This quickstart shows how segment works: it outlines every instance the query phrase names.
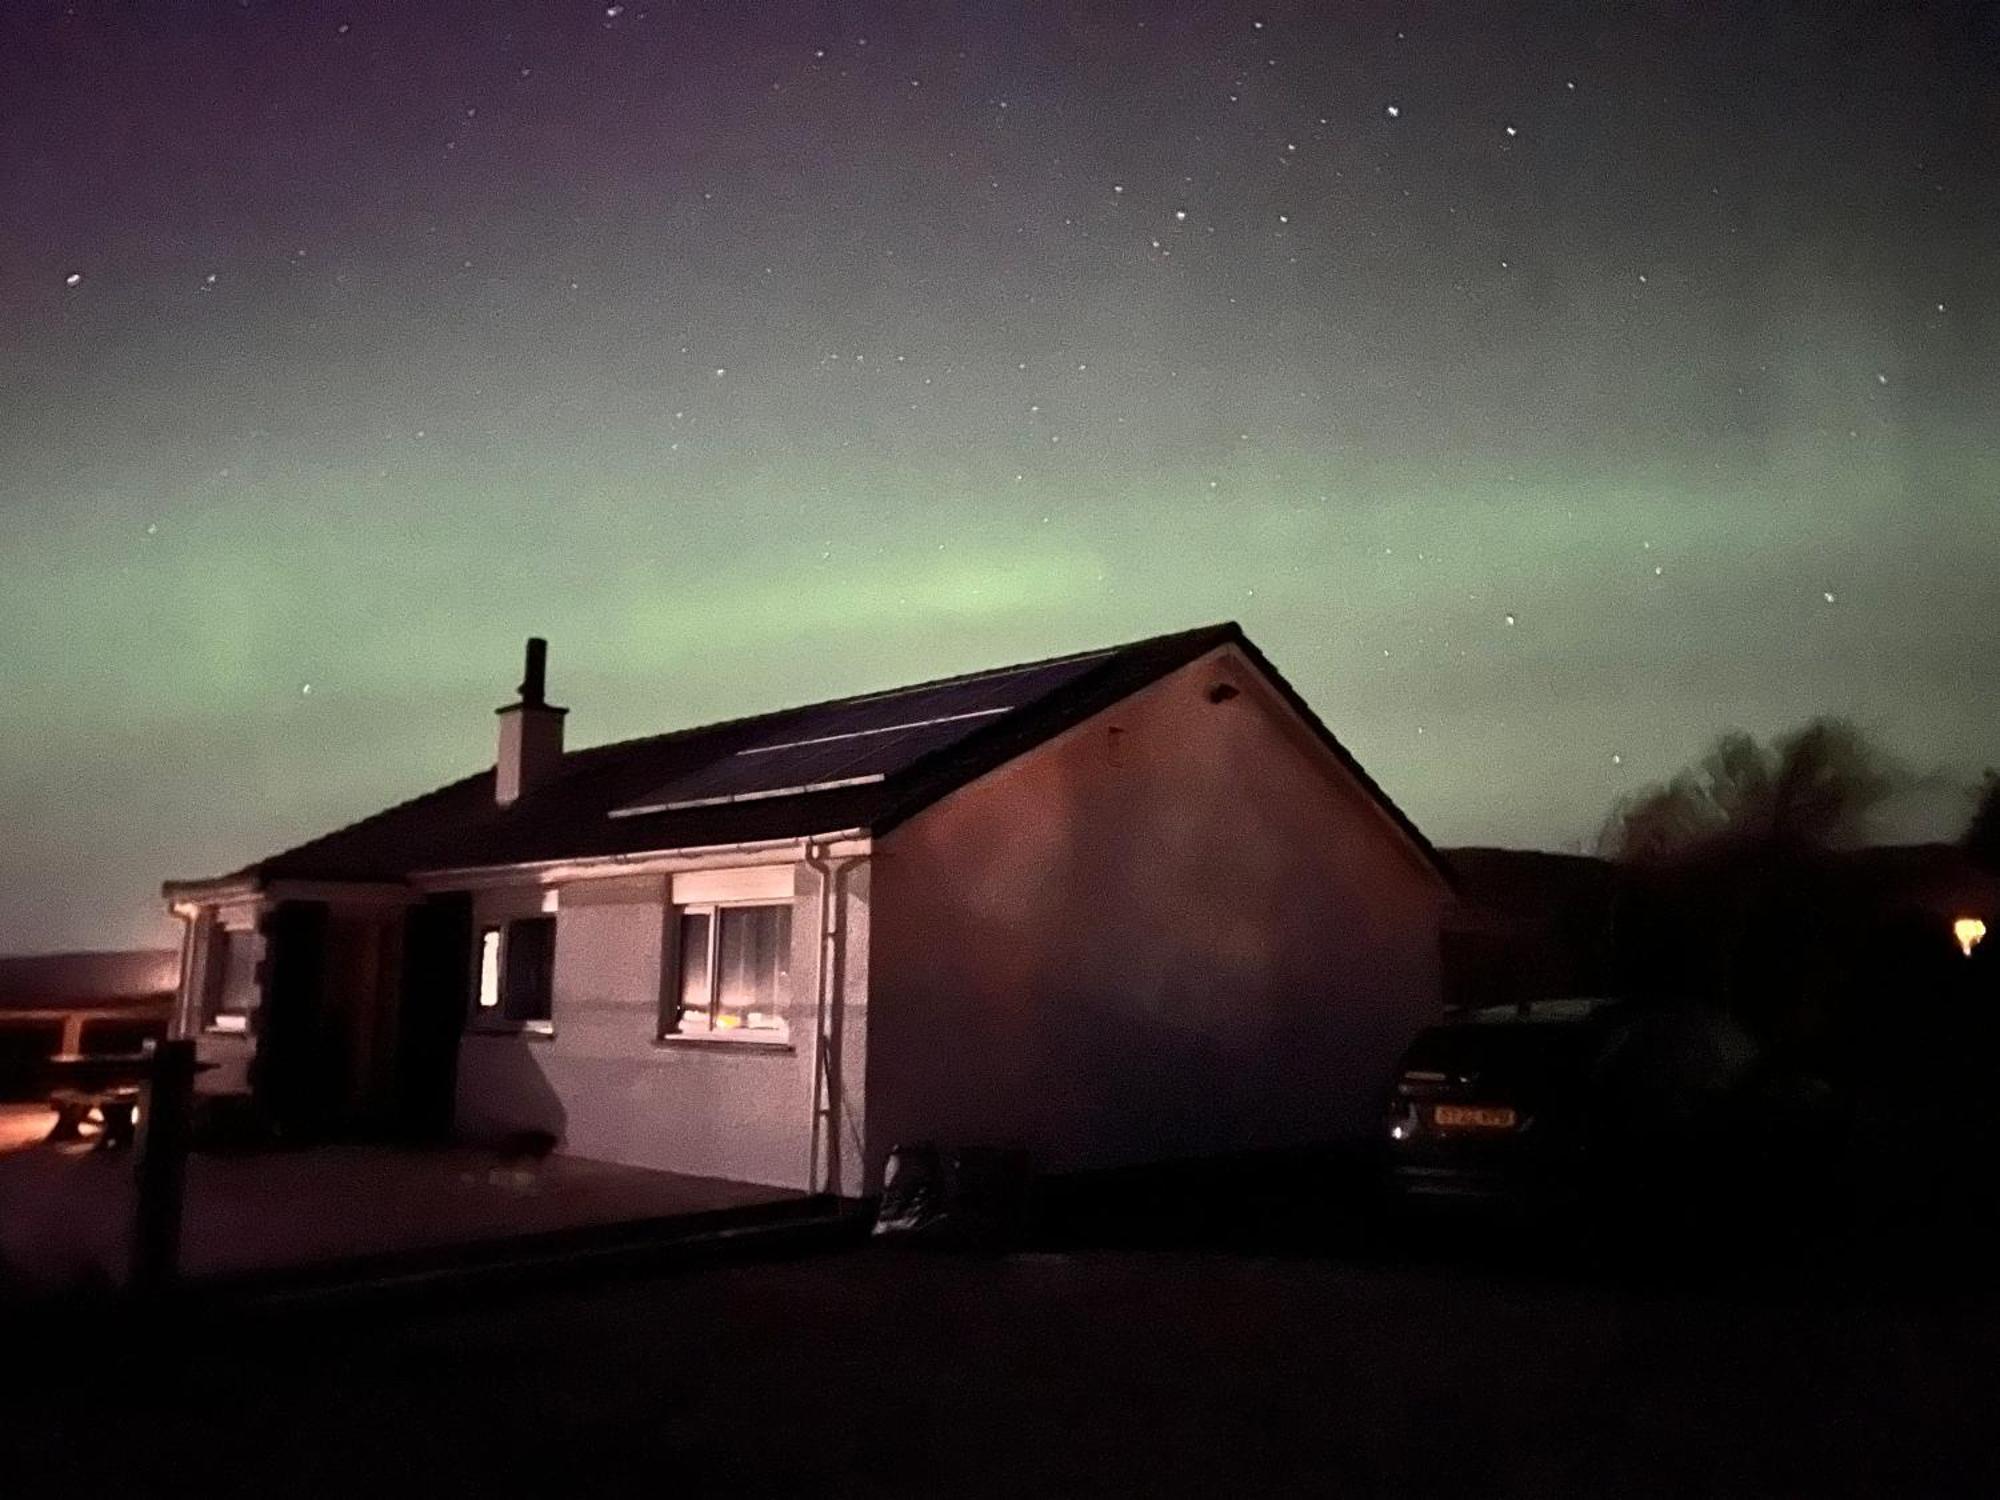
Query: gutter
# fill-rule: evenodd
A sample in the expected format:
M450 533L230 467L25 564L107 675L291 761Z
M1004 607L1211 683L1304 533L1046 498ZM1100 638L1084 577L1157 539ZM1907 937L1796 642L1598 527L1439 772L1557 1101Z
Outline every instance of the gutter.
M408 880L421 891L454 890L517 884L530 877L542 884L619 875L666 873L715 867L748 856L780 854L795 858L816 843L824 846L870 840L869 828L851 828L821 834L592 856L414 871Z

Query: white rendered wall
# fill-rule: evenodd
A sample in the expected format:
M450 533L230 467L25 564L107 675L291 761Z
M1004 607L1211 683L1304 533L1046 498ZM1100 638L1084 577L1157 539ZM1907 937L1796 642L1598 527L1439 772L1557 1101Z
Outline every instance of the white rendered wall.
M933 806L877 841L868 1152L872 1186L892 1145L917 1141L1027 1144L1045 1169L1076 1169L1362 1137L1374 1128L1387 1072L1412 1034L1440 1012L1438 935L1446 888L1411 846L1234 649L1224 647ZM1237 696L1213 704L1209 690L1225 683Z
M461 1045L457 1103L458 1129L472 1139L530 1127L553 1131L567 1153L598 1160L801 1190L811 1190L813 1064L819 924L818 877L803 864L783 867L793 895L791 991L786 1008L790 1039L786 1045L689 1038L656 1041L662 983L676 972L675 930L666 877L577 882L561 888L557 924L552 1036L469 1034ZM845 1096L859 1115L865 1044L867 885L865 868L850 873L843 905L860 963L848 963L842 1019ZM478 920L496 919L505 903L482 899Z

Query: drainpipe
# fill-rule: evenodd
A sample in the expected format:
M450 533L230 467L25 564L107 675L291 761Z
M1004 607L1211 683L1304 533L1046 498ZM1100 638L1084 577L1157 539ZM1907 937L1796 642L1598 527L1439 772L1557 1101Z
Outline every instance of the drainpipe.
M818 961L816 965L816 997L809 1186L811 1191L839 1195L839 1115L838 1080L833 1074L832 1046L838 1006L838 962L844 931L840 918L840 877L854 859L832 860L808 841L803 861L819 878Z

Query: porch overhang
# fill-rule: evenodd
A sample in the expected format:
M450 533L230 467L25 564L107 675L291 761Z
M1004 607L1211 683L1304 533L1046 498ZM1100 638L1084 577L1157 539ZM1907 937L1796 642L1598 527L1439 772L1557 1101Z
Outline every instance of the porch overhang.
M176 916L192 916L192 909L253 899L261 893L262 883L254 871L204 879L164 881L160 892Z

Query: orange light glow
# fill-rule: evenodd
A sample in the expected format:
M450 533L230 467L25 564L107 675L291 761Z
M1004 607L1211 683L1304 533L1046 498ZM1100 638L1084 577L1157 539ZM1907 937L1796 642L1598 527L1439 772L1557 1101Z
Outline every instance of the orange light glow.
M1959 917L1952 923L1952 932L1964 955L1969 958L1986 934L1986 923L1981 919L1974 917Z

